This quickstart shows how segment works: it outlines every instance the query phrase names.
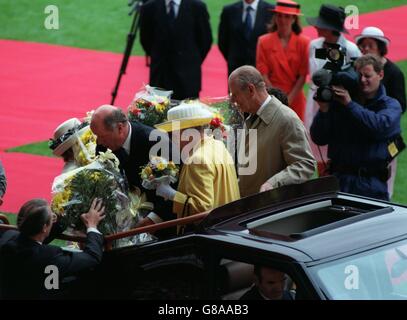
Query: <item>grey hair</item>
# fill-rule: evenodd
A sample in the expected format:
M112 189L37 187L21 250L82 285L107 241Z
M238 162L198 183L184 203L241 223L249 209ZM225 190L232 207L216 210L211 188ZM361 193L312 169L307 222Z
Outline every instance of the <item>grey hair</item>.
M262 76L258 70L254 67L252 66L246 65L240 67L233 71L230 77L230 79L232 79L238 83L240 88L243 89L247 88L249 84L253 84L256 88L260 88L264 87L264 89L266 85Z
M117 108L110 114L105 117L104 120L104 124L105 128L109 130L113 130L116 127L117 123L123 122L127 122L128 121L127 117L121 109Z

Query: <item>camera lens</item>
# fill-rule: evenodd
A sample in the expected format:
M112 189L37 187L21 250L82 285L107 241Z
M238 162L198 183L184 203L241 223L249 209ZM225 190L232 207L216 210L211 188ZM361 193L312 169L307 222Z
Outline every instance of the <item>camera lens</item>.
M328 54L330 59L333 61L337 61L340 60L341 56L341 55L338 49L331 49Z

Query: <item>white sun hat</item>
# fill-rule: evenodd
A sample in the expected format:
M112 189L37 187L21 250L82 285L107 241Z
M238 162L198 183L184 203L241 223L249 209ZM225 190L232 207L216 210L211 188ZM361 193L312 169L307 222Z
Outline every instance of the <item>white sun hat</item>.
M380 29L376 27L371 26L363 29L361 34L355 36L355 42L357 43L361 40L365 38L371 38L376 39L385 43L387 47L389 45L390 41L387 37L384 36L384 32Z
M79 136L86 131L90 126L86 123L82 123L76 118L72 118L67 120L62 123L55 129L53 139L50 148L53 149L53 154L56 156L60 156L75 144L77 135L75 135L76 131Z
M170 132L174 130L178 130L200 126L205 125L210 123L214 116L214 115L209 109L209 107L198 101L194 101L189 103L183 102L179 105L170 109L167 114L167 121L160 124L155 125L156 128L166 132Z

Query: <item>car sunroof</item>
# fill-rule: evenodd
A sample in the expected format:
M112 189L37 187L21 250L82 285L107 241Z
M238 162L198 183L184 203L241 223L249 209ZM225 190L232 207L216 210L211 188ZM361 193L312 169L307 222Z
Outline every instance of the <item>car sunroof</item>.
M342 226L356 222L374 216L391 212L394 208L388 207L356 202L338 198L326 200L298 207L273 214L246 224L248 231L253 234L265 237L269 237L290 240L295 240L304 238Z

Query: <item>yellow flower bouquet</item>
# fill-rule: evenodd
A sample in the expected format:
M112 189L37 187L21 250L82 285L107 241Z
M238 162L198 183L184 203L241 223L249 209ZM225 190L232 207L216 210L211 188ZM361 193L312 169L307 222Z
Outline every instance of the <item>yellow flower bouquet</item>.
M161 157L156 156L151 158L149 163L141 169L140 175L142 179L142 186L147 189L151 190L156 188L157 184L162 183L173 183L177 182L179 174L179 167L173 162Z
M54 212L61 217L61 221L65 226L75 230L84 231L85 228L79 216L89 210L92 200L97 197L103 199L103 204L105 208L106 217L99 223L98 229L105 235L119 232L128 229L136 222L131 210L131 201L128 195L125 185L125 181L118 168L118 160L111 151L99 155L92 163L56 177L53 184L53 198L51 203L51 207Z

